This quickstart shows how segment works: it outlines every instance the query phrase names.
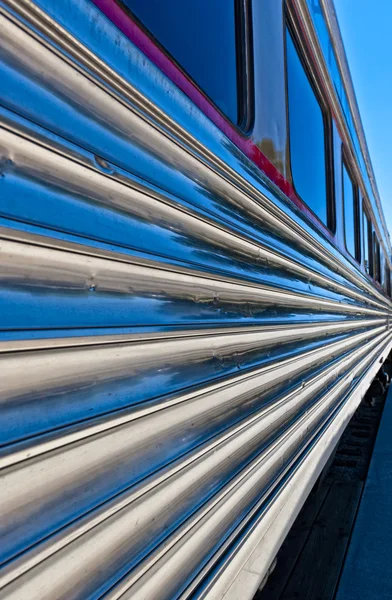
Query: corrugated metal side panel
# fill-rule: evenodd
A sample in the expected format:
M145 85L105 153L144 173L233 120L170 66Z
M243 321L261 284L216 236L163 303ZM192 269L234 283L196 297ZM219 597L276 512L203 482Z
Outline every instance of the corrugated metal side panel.
M223 598L250 596L270 564L295 515L343 429L391 347L390 304L278 195L264 184L261 174L123 37L89 0L64 0L60 2L0 1L0 279L1 542L0 597L12 599L132 598L157 600L193 597Z

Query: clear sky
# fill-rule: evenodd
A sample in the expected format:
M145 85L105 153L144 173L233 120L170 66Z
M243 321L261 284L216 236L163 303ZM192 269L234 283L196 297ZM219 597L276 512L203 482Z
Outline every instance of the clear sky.
M335 7L341 30L369 150L388 227L392 238L392 27L392 0L334 0Z

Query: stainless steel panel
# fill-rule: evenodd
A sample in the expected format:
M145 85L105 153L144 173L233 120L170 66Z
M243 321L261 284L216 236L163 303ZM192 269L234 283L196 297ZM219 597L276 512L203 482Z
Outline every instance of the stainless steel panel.
M248 574L253 583L261 580L309 489L392 344L389 325L392 304L321 235L263 176L88 0L18 0L0 1L0 175L0 515L0 597L17 599L128 598L228 598Z

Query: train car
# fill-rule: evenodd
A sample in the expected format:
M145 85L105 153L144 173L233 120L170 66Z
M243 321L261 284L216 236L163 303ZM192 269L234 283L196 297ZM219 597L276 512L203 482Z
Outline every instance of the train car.
M0 234L1 470L0 597L9 600L109 600L251 599L270 569L281 544L350 419L392 349L391 249L333 5L325 0L0 0Z

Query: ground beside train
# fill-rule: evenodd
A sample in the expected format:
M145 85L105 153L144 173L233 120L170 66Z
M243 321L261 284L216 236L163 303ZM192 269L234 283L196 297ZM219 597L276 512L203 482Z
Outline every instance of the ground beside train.
M392 388L387 381L392 373L392 362L389 360L357 410L344 433L334 454L296 520L278 555L275 568L256 596L255 600L386 600L392 598L392 564L390 558L392 551L392 506L390 502L392 495L392 456L390 432L392 428Z

